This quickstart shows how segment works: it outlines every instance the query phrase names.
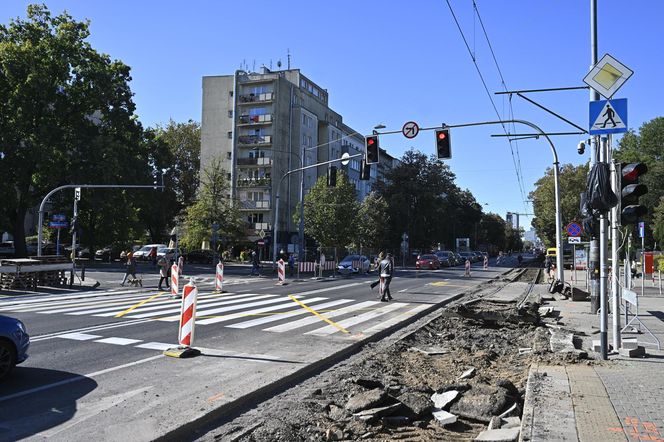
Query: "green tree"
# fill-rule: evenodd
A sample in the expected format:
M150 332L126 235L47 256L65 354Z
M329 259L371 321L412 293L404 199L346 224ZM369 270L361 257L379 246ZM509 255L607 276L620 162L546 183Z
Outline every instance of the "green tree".
M488 250L494 252L500 250L504 250L503 246L506 244L506 223L499 215L492 213L483 214L482 213L479 228L479 236L478 240L479 244L485 245L488 247L495 246L496 250Z
M652 218L652 222L651 227L653 232L654 240L661 246L664 242L664 197L661 197L659 203L655 208Z
M364 247L369 247L375 250L388 248L389 233L388 229L390 220L387 203L384 198L375 192L371 192L362 202L359 207L357 237L356 243Z
M200 152L200 123L190 120L185 123L180 123L170 120L166 127L156 126L156 137L167 145L171 155L171 160L170 164L164 164L164 168L168 168L166 173L176 195L178 204L182 207L186 207L193 203L199 184Z
M555 198L553 169L548 168L544 176L535 183L536 188L528 196L533 202L534 217L531 224L536 230L539 237L549 246L556 243L556 223ZM588 165L575 166L570 164L564 164L560 169L559 180L560 184L561 212L563 226L572 221L579 221L583 218L580 213L580 194L585 190L588 172Z
M357 202L355 188L350 182L343 171L338 171L336 187L328 187L325 175L320 177L305 197L304 205L305 233L316 240L321 247L331 247L344 248L350 245L356 237L357 226L357 216L359 209L359 203ZM294 216L294 221L299 224L299 209Z
M145 183L147 168L146 155L140 150L141 128L133 114L135 108L129 86L129 67L96 51L85 41L89 35L89 23L75 21L66 12L53 18L45 5L29 5L26 20L14 19L8 26L0 25L0 105L0 174L3 178L0 187L4 201L0 209L0 226L13 234L18 257L26 254L24 220L27 209L37 205L49 190L66 183ZM116 193L114 216L119 219L129 211L124 193ZM95 216L89 225L96 226L98 220ZM81 203L82 210L92 200Z
M246 227L237 208L228 197L230 184L226 177L226 173L218 159L213 159L203 172L200 186L195 203L186 209L184 233L182 237L182 244L189 249L195 249L200 248L203 241L210 241L212 234L212 225L216 222L219 226L219 234L235 240L245 236Z

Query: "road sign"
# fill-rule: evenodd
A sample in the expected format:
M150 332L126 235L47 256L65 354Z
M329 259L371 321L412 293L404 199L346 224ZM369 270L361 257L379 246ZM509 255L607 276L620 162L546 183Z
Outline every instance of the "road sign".
M81 189L80 187L76 187L75 190L75 201L80 201L81 197Z
M258 233L258 235L262 238L264 238L266 234L266 233L262 228Z
M644 238L645 236L645 222L639 222L638 226L639 230L639 236L640 238Z
M419 131L419 127L417 123L412 121L409 121L404 124L402 128L402 132L405 137L410 139L414 138L418 135Z
M55 214L51 217L53 222L64 222L67 220L66 215L62 214Z
M67 228L69 227L69 223L66 221L52 221L50 222L49 223L49 227L52 228L58 229Z
M258 240L257 243L257 245L262 246L266 245L265 244L265 241L263 240Z
M349 163L350 159L350 154L347 152L346 152L342 154L341 159L341 164L345 166L346 165Z
M569 223L566 227L566 230L569 236L574 237L578 237L581 235L582 231L582 227L578 223L572 222L573 223Z
M593 135L617 133L622 133L627 132L627 99L616 99L612 100L605 100L593 101L589 103L589 133Z
M600 94L609 100L617 91L632 75L633 71L625 66L607 53L602 58L591 70L584 78L583 81Z
M578 237L568 237L568 243L571 244L581 244L581 238L577 236Z

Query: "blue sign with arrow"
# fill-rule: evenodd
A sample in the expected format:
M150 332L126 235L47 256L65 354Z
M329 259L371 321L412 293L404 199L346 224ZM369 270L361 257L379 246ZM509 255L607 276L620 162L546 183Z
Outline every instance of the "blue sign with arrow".
M589 134L595 135L619 133L623 133L627 132L627 99L615 99L611 100L605 100L593 101L589 103Z

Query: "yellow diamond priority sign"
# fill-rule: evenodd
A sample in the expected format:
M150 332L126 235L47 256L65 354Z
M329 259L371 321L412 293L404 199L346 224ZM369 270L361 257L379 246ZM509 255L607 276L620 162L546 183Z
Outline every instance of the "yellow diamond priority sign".
M609 54L605 54L601 59L582 80L605 98L610 99L617 91L632 75L633 71L618 61Z

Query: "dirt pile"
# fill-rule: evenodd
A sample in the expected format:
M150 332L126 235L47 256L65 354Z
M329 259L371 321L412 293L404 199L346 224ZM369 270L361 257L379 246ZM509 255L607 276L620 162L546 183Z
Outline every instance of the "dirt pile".
M482 431L491 428L518 428L529 367L533 361L560 362L583 358L580 354L555 354L550 351L550 331L540 321L536 302L517 309L516 303L494 303L478 299L473 302L451 306L440 315L415 331L395 341L377 343L346 361L292 389L280 394L206 436L207 440L255 441L407 440L414 441L449 440L472 440Z

